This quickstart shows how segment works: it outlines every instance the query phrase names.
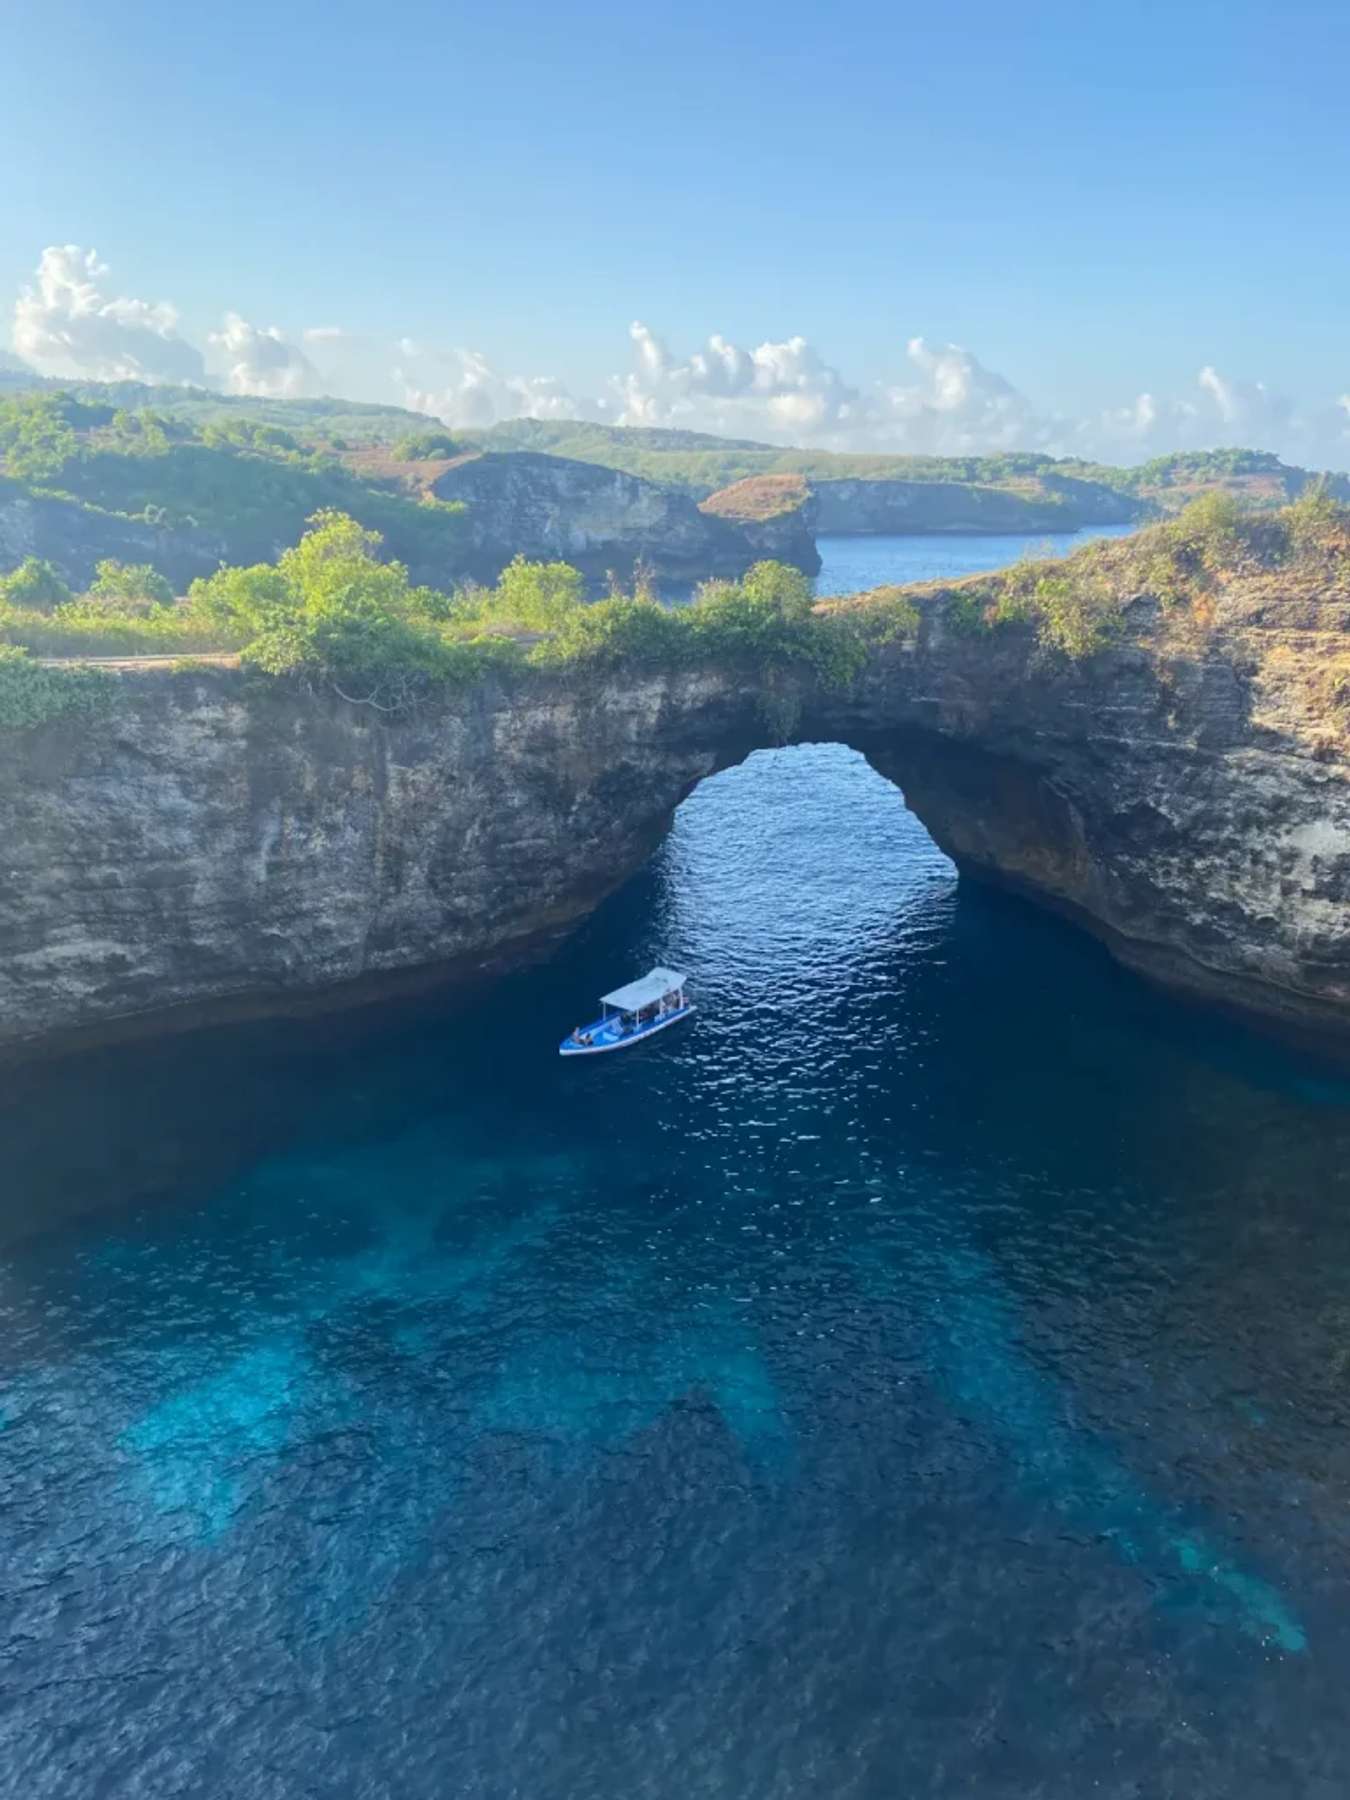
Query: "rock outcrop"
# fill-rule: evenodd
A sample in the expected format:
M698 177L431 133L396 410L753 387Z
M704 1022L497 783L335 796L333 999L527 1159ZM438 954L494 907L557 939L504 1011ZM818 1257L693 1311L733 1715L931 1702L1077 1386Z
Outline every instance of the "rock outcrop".
M1231 584L1212 616L1175 619L1148 601L1134 602L1123 642L1078 664L1044 652L1029 626L958 632L938 597L924 606L917 641L889 643L847 694L779 674L772 707L753 673L724 668L641 675L529 675L508 686L486 684L401 718L227 670L126 669L106 713L9 735L0 769L0 1043L56 1042L90 1029L341 1000L499 963L571 925L647 856L693 785L767 740L766 718L797 718L793 737L854 744L888 775L963 871L1010 884L1096 930L1123 960L1167 983L1271 1019L1343 1035L1350 1030L1350 765L1344 707L1350 703L1350 593L1330 584L1316 599L1292 599L1278 572Z
M705 515L736 524L749 540L758 557L787 562L814 576L823 565L815 542L815 510L810 487L803 477L787 473L744 478L701 501L700 509Z
M740 522L706 513L686 494L617 470L555 456L523 452L469 454L448 466L431 489L437 500L464 502L463 572L483 580L492 580L513 555L568 562L597 582L613 572L626 579L640 563L665 582L691 582L710 576L740 574L756 560L773 553L814 573L820 565L810 532L801 523L770 538L750 532Z

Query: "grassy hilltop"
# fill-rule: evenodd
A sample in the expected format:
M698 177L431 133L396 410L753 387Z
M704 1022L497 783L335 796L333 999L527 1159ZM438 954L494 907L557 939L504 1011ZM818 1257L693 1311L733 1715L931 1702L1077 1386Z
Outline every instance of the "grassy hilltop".
M1074 484L1097 485L1142 501L1164 513L1178 510L1199 493L1219 487L1255 505L1276 506L1296 498L1312 477L1310 472L1284 465L1273 453L1237 449L1172 453L1129 468L1027 451L953 457L785 449L670 430L652 431L581 422L518 420L467 437L484 446L501 450L524 448L595 462L689 490L700 499L752 477L799 477L807 481L878 480L964 484L1006 489L1029 495L1050 496ZM1338 497L1350 499L1350 481L1337 475L1330 483Z

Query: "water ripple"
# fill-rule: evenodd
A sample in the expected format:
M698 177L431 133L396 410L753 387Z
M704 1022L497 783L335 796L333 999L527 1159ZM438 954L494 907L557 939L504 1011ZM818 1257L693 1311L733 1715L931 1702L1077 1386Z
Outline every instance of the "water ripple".
M14 1237L0 1283L0 1495L6 1535L0 1760L9 1792L259 1797L305 1793L595 1800L889 1800L892 1795L1217 1796L1344 1792L1350 1773L1343 1701L1347 1641L1350 1097L1336 1077L1166 1003L1054 922L963 886L889 786L850 751L824 746L758 755L696 791L656 860L551 961L453 1009L399 1008L344 1025L249 1028L49 1071L0 1114L0 1159ZM694 971L697 1019L604 1067L560 1063L550 1047L597 992L660 958ZM148 1159L118 1121L171 1119L173 1148Z

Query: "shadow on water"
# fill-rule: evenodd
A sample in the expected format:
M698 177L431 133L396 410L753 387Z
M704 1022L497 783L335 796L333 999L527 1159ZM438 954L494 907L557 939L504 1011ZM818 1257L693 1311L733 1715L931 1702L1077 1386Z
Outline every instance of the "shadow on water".
M998 1794L1147 1792L1164 1751L1174 1792L1278 1794L1350 1778L1342 1718L1346 1525L1350 1116L1335 1074L1153 993L1073 931L1017 902L963 886L889 786L849 751L815 747L757 756L697 790L657 858L547 962L457 1002L187 1037L30 1072L0 1111L0 1177L15 1238L0 1286L4 1395L0 1492L13 1549L0 1762L27 1793L46 1795L158 1780L166 1719L178 1761L165 1793L302 1792L318 1746L372 1793L573 1796ZM553 1046L601 990L660 959L692 971L701 1012L659 1041L596 1066L560 1063ZM54 1671L81 1684L81 1733L64 1737Z

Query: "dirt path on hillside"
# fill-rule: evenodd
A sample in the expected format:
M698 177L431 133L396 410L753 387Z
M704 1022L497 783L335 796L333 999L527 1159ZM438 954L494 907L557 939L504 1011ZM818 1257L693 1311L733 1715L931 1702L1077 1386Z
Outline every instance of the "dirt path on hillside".
M119 656L77 656L36 658L43 666L54 667L86 666L118 670L132 670L180 665L197 665L232 669L240 667L239 653L215 652L185 653L180 652Z

